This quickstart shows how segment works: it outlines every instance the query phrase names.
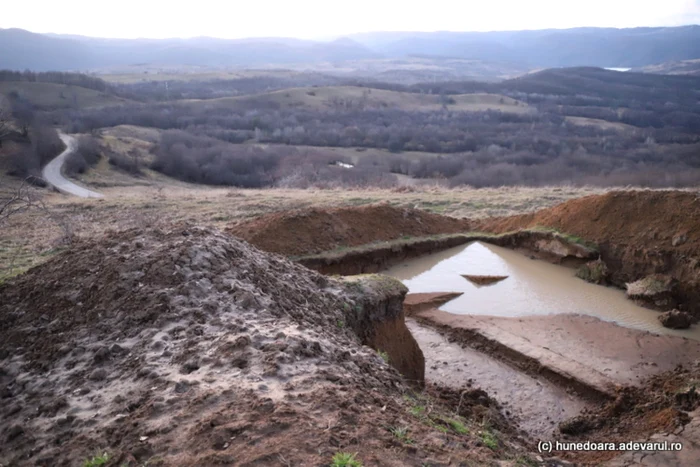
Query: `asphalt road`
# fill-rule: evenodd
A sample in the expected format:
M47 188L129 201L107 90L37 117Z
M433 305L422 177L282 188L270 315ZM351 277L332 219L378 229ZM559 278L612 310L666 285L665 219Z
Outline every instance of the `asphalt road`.
M68 194L84 198L102 198L103 194L89 190L74 183L65 178L62 172L62 169L66 159L71 152L75 150L77 143L76 138L59 132L59 136L66 146L66 149L59 155L48 163L43 169L42 173L43 179L62 193Z

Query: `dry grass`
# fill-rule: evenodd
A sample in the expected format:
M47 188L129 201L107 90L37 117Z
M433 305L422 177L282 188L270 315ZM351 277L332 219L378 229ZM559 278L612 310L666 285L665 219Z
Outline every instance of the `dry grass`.
M569 116L565 117L566 121L579 126L593 126L605 130L630 131L635 131L639 130L638 128L627 124L616 122L611 122L603 120L590 118Z

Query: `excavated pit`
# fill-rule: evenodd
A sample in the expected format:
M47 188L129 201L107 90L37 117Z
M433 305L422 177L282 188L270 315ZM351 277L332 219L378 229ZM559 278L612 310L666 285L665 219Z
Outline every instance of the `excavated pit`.
M427 364L426 380L456 386L473 383L486 390L516 417L522 429L540 439L557 436L559 425L581 412L616 398L620 387L640 385L646 379L680 365L692 366L700 357L700 328L682 331L663 328L658 319L659 313L640 306L628 299L622 290L592 284L577 278L575 269L538 260L515 251L479 242L474 242L396 264L382 273L401 280L410 289L404 305L410 328L424 352ZM493 277L500 279L486 286L466 280L464 276Z
M380 218L364 219L372 213L358 210L355 220L369 227L358 236L342 221L351 214L345 210L339 228L307 230L303 244L278 242L273 217L266 220L259 236L240 229L254 244L269 244L307 267L332 276L382 272L403 279L410 291L403 304L407 324L423 351L426 363L426 382L456 387L465 383L486 388L531 435L586 440L587 433L601 440L646 439L651 433L670 432L687 423L692 407L675 404L671 387L683 386L689 368L697 374L700 336L697 326L680 332L660 326L658 311L676 307L697 319L700 315L700 263L698 238L691 233L700 231L700 198L693 192L624 191L574 200L533 214L464 222L461 230L457 224L438 225L428 238L423 224L403 225L390 231L374 225ZM473 262L474 269L453 268L447 277L439 263L468 248L481 249L482 259ZM564 454L565 458L597 465L613 458L616 453ZM434 274L426 274L427 282L419 286L408 271L431 262ZM286 226L302 223L304 216L285 216ZM493 258L508 256L505 267ZM400 219L408 216L396 210L390 213ZM324 213L313 211L313 219L322 219ZM567 421L568 417L583 409L582 415ZM326 243L336 249L315 247ZM629 283L629 299L624 296Z
M596 249L552 231L524 231L496 236L465 234L371 245L342 252L303 258L300 262L325 273L342 273L380 270L384 274L400 279L410 290L403 304L408 326L423 351L426 363L426 381L450 387L472 384L484 389L498 401L525 432L538 439L561 435L558 427L579 414L616 399L620 388L643 384L645 380L680 365L692 366L700 356L700 329L674 330L663 328L658 319L659 313L629 300L623 290L589 283L576 277L576 269L597 257Z

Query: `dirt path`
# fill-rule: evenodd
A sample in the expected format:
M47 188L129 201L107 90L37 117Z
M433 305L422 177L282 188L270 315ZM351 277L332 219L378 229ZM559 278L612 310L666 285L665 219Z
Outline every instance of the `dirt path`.
M103 198L102 194L89 190L74 183L65 178L62 173L62 168L65 161L68 156L75 148L77 143L74 137L59 132L59 136L66 146L65 150L45 166L42 172L43 177L46 181L60 192L84 198Z

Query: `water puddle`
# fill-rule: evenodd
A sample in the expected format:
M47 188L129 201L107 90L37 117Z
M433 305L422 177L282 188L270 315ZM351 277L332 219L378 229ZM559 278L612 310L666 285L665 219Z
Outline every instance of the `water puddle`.
M440 309L449 313L506 317L519 317L552 314L576 314L589 315L627 327L661 334L681 336L700 341L700 325L684 331L664 328L658 320L659 313L639 306L627 299L623 291L591 284L577 278L573 269L540 261L532 260L526 256L508 249L479 242L464 245L397 264L382 273L400 279L409 289L411 293L432 292L464 292L462 296L443 305ZM489 285L478 285L466 279L462 275L491 276L508 276L507 278Z

